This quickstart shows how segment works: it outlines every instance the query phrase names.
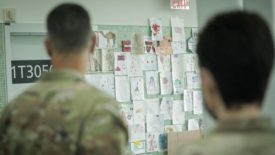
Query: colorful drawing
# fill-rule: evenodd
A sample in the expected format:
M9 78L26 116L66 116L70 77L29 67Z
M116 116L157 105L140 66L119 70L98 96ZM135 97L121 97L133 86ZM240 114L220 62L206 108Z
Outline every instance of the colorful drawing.
M152 40L155 41L159 41L163 39L162 24L161 18L150 18L149 20L152 34L151 37L152 35Z
M159 133L147 133L147 139L146 137L147 147L147 152L158 152L160 150L159 147Z
M137 154L141 154L146 152L146 142L144 141L135 141L131 143L131 149L132 153Z
M158 68L159 72L167 72L171 71L171 60L170 55L164 56L158 55Z
M130 79L131 83L131 92L132 100L143 100L144 98L144 81L143 77L134 77Z
M171 72L164 72L160 73L160 80L161 94L163 95L167 95L172 94L173 90L172 77Z
M177 54L173 55L172 56L172 72L173 84L173 88L174 94L181 94L183 93L184 85L184 79L183 74L184 76L183 63L183 55Z
M128 75L132 77L135 76L135 77L138 76L143 76L143 71L144 59L144 55L129 55L128 60Z
M155 95L159 94L160 91L159 80L158 72L156 71L147 71L146 73L145 71L146 81L146 90L148 95Z
M162 41L159 42L159 46L156 47L156 53L159 55L169 55L173 54L173 50L171 44L171 38L169 37L164 37Z
M127 75L128 71L127 73L128 69L127 71L127 65L128 61L127 60L127 55L128 57L127 53L117 52L115 52L115 75Z
M135 125L131 125L129 126L129 130L130 142L131 142L143 140L145 140L146 136L145 135L145 124L133 124Z
M167 120L171 120L172 118L173 98L171 97L166 97L162 98L162 99L160 107L160 114L163 114L164 115L164 119Z
M153 54L148 54L150 53L144 55L144 70L148 71L149 70L157 70L157 55Z

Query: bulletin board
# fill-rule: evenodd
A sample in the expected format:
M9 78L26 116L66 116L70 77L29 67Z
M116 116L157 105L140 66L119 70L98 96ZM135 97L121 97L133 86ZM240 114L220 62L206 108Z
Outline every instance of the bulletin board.
M183 83L182 92L175 92L174 87L169 90L162 91L161 81L164 81L159 77L165 77L165 72L170 72L170 84L174 86L173 75L172 76L174 62L180 62L183 66L177 69L182 69L184 75L188 73L191 80L193 79L197 80L199 73L197 64L196 53L191 51L186 48L186 51L177 55L171 54L159 57L157 54L153 53L134 54L130 52L121 52L122 48L122 41L131 40L134 35L140 36L140 34L147 36L151 36L151 31L150 26L135 26L113 25L94 25L93 28L96 31L109 31L115 33L115 44L111 51L113 51L114 68L107 71L102 71L102 68L97 71L90 69L95 66L90 63L88 67L89 69L85 76L88 82L114 96L118 101L123 115L127 121L130 135L129 147L128 152L135 154L145 154L152 155L167 154L167 132L179 132L189 130L196 130L201 128L202 112L194 112L194 107L193 102L194 94L196 94L197 98L201 99L200 87L187 86L186 82L189 77L183 76L182 83ZM139 65L144 65L147 54L156 57L157 68L153 69L142 70L142 75L128 75L137 73L133 69L122 75L114 71L117 59L120 54L124 55L128 58L137 57L143 57L142 61L130 61L133 63L142 63ZM28 32L28 30L35 29L36 26L30 24L23 26L33 28L17 28L16 32L10 33L24 40L29 40L24 46L25 50L32 50L37 49L36 54L43 57L29 57L29 60L40 58L49 59L45 54L42 47L34 48L32 44L43 43L43 39L46 34L44 29L33 32ZM160 87L157 92L152 91L148 95L148 84L145 79L149 76L155 75L159 82L154 82ZM19 87L26 87L32 84L12 84L10 79L5 81L5 86L12 88L19 89ZM193 39L191 27L184 27L187 48L189 41ZM185 71L185 65L190 59L194 60L195 69L191 70ZM162 28L163 36L172 36L172 28L163 26ZM143 89L143 97L140 99L140 95L132 96L135 89L134 84L138 85L138 89ZM11 54L18 48L15 42L11 39L10 44L5 46L10 46ZM173 115L166 110L172 105L182 110L176 110L177 114ZM170 64L169 69L164 65L160 65L159 60L164 62L167 60ZM6 66L11 66L11 56L7 57ZM117 95L119 91L125 93L118 99ZM143 111L144 117L139 117L141 116L137 109ZM151 126L147 122L152 122L157 125ZM145 131L143 135L139 133L140 129ZM122 87L123 83L128 83L128 86ZM148 144L155 148L148 149ZM12 71L7 67L7 73ZM176 59L179 55L183 59ZM124 96L129 96L129 99L125 99ZM196 105L201 107L197 109L202 109L202 105ZM98 57L96 58L102 59L102 55ZM156 133L156 129L162 129ZM103 50L98 47L97 51ZM190 102L191 106L185 105ZM137 114L134 120L134 113ZM140 122L144 121L143 126ZM152 140L147 141L148 137ZM185 55L188 59L184 59ZM96 57L93 54L93 59ZM21 30L25 32L20 33ZM91 63L91 58L87 58L89 59ZM143 146L144 151L141 150ZM10 81L8 84L6 81ZM11 92L6 90L5 92ZM178 116L178 118L172 118ZM161 123L155 123L156 121ZM191 128L189 122L191 122ZM29 39L24 39L25 37ZM135 123L137 121L140 123Z

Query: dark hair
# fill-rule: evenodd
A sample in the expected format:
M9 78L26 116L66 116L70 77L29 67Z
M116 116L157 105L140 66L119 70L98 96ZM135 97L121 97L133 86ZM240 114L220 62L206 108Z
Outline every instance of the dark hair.
M90 19L88 13L84 8L79 5L70 3L65 3L67 4L62 4L54 8L49 14L47 18L47 28L50 40L52 41L54 47L58 50L63 52L66 51L66 52L71 51L78 50L86 46L91 36L91 30Z
M212 74L216 82L218 88L227 108L237 107L241 104L249 102L259 101L260 105L263 99L273 64L274 58L274 47L271 33L265 21L261 17L254 13L250 13L238 11L230 12L218 15L212 19L202 31L200 35L197 49L200 66L208 69Z

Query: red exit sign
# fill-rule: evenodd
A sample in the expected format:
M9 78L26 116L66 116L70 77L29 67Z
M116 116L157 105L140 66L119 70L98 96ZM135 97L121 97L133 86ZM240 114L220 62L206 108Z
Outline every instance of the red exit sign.
M190 0L170 0L170 3L171 9L176 9L189 10L190 9L190 5L189 7Z

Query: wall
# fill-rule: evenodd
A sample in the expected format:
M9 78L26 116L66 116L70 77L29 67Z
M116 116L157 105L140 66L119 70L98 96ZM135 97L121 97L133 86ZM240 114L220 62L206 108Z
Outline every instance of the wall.
M169 0L105 0L74 0L74 2L77 2L85 6L92 13L93 19L94 24L101 25L148 25L148 17L162 17L164 25L169 25L169 20L171 16L179 16L185 19L185 23L187 27L197 27L197 17L196 0L191 0L191 9L188 11L171 10L170 7ZM45 18L50 9L61 2L66 2L63 0L24 0L24 3L20 0L1 0L0 5L0 22L2 19L2 8L16 8L16 18L17 23L44 23Z
M2 24L0 24L0 110L1 110L3 106L6 102L6 95L7 97L6 92L7 92L6 89L6 73L5 75L6 65L5 57L4 46L4 25Z

